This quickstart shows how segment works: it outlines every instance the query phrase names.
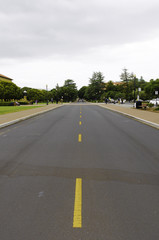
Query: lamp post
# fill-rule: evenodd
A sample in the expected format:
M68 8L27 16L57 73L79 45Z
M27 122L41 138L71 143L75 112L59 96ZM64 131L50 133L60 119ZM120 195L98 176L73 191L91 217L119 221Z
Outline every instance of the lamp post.
M25 90L23 91L24 95L24 100L27 101L27 91Z
M139 94L141 90L141 88L138 88L138 97L137 97L139 101L140 97L139 99Z
M135 81L136 79L136 75L133 75L134 79L134 105L135 103L135 97L136 85Z
M158 105L157 102L158 91L155 91L156 99L156 107Z

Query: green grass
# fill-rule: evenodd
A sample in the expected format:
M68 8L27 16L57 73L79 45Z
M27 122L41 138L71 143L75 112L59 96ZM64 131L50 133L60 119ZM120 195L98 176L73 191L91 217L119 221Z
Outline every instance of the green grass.
M7 114L8 113L12 113L26 110L36 108L43 107L41 106L0 106L0 115Z
M155 108L154 111L159 111L159 106Z

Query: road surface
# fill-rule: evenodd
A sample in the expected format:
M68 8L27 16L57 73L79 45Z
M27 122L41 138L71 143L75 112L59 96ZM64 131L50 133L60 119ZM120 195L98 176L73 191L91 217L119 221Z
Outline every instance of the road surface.
M154 240L159 239L159 134L158 130L98 106L83 104L75 105L71 104L0 130L0 239L5 240L118 240Z

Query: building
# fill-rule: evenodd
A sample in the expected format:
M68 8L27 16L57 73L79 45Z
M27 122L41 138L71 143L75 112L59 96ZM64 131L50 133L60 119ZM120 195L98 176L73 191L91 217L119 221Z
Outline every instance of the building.
M117 86L122 85L125 83L122 81L118 82L113 82L113 85Z
M0 75L0 81L11 82L12 82L13 79L12 79L1 74Z

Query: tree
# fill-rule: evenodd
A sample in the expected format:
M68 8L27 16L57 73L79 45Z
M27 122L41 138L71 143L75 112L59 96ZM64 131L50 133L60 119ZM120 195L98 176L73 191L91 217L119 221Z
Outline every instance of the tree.
M54 100L52 101L56 100L57 96L57 90L55 88L50 91L50 97Z
M73 80L69 79L68 79L66 80L65 81L64 85L61 89L62 96L61 96L65 102L74 101L76 100L78 95L78 91L76 85L76 84Z
M15 84L11 82L12 83L8 82L5 82L1 81L0 84L0 99L3 100L7 101L10 100L14 99L18 100L22 98L22 92L20 88Z
M112 91L116 91L116 87L113 83L112 81L108 81L110 82L106 83L106 90L107 92Z
M121 71L123 71L120 76L120 79L125 82L128 83L128 82L131 78L131 74L129 72L128 74L128 69L125 68Z
M151 99L156 98L155 91L158 91L159 93L159 79L153 80L155 79L151 79L150 82L147 83L144 89L145 93L146 93L146 97L147 99Z
M39 101L43 101L44 100L42 91L37 89L29 89L27 92L27 99L30 101L34 101L38 100Z
M124 67L122 74L121 72L120 78L124 83L123 87L124 85L125 87L125 94L127 101L129 99L129 95L130 91L129 87L129 83L132 78L132 75L134 75L127 72L129 71L125 68Z
M73 89L77 89L76 84L73 80L69 79L67 79L66 81L65 79L64 86L64 87L68 87Z
M102 95L104 92L105 85L104 81L104 77L102 73L100 72L94 72L91 78L90 79L90 83L86 91L86 95L89 100L100 100Z
M88 87L86 86L84 86L81 88L80 89L78 92L78 97L81 99L85 99L86 96L85 95L86 91Z

